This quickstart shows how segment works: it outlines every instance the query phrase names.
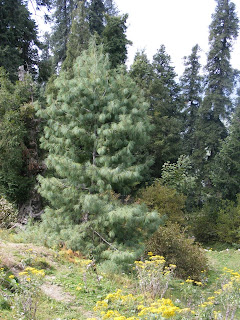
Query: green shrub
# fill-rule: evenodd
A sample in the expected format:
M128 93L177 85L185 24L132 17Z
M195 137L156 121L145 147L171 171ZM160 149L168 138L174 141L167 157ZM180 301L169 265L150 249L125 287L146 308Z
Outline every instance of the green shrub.
M0 227L3 228L9 228L11 225L12 224L17 222L17 211L11 203L7 201L4 197L0 197Z
M210 201L205 203L202 209L201 209L197 211L192 214L192 217L190 216L189 224L191 225L193 233L195 237L198 242L208 244L206 243L212 242L219 241L219 238L217 232L216 225L216 221L219 209L219 202L215 201Z
M236 204L232 201L227 201L229 200L222 201L220 210L219 210L216 223L216 231L218 235L220 241L229 243L234 244L232 243L239 244L240 242L240 195L238 195L237 200L237 204Z
M216 242L223 242L231 244L240 244L240 194L237 198L237 203L228 200L216 201L217 200L207 202L200 211L194 214L194 218L190 222L194 235L198 241L203 243Z
M171 264L177 265L176 272L175 270L177 276L185 279L189 277L195 280L200 280L202 271L207 269L207 259L199 245L195 243L193 239L187 238L185 234L181 229L179 225L175 223L168 223L168 225L164 227L159 227L152 237L147 243L146 247L147 251L151 251L155 255L159 255L164 256L168 265Z
M183 210L185 206L185 202L186 198L183 194L180 194L174 189L163 186L159 180L156 180L153 184L140 192L140 201L146 204L150 210L154 210L158 211L161 216L166 215L169 220L173 222L183 223L184 219Z

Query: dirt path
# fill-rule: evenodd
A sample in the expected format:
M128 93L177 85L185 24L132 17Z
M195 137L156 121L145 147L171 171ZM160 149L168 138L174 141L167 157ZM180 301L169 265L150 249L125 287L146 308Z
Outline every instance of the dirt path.
M9 268L13 274L15 274L17 277L19 272L23 270L26 266L23 260L30 254L36 257L44 257L48 263L56 269L62 268L62 266L55 258L56 253L50 249L40 246L36 246L31 244L17 243L13 243L5 241L0 240L0 264L5 266ZM85 311L80 304L76 306L76 298L68 292L65 292L63 287L53 282L57 278L53 275L49 276L46 276L44 282L41 287L42 292L47 296L52 299L62 303L67 304L69 308L75 311L79 312L80 315L86 319L90 317L94 317L94 313L89 311Z

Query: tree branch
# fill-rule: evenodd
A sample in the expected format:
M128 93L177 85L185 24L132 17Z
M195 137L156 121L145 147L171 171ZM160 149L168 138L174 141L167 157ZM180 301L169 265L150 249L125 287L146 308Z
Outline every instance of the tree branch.
M119 250L110 243L100 235L97 231L93 230L93 232L99 236L104 242L114 249L114 250L119 251Z

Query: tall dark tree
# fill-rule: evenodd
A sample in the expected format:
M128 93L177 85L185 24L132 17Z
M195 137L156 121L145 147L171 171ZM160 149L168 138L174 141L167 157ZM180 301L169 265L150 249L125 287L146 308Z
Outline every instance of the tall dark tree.
M18 204L21 204L28 196L29 189L32 183L29 173L28 166L31 157L28 151L29 149L33 150L33 146L30 146L31 135L30 130L34 129L28 125L33 117L34 111L32 102L34 91L34 85L30 75L23 71L24 76L21 81L17 81L16 84L11 83L4 69L0 67L0 193L5 195L9 200L14 201Z
M17 80L17 71L19 66L24 65L25 69L33 72L38 61L38 56L37 47L39 43L37 39L37 30L35 22L30 17L30 13L27 8L21 0L1 0L0 3L0 66L3 66L8 72L12 80Z
M177 83L174 68L171 64L171 57L166 53L166 49L164 45L162 45L153 58L152 64L149 62L145 53L137 53L133 64L130 70L131 75L143 90L146 98L150 104L148 115L150 118L154 128L152 131L151 139L152 143L148 147L148 151L155 160L152 169L152 175L155 177L160 177L163 164L168 161L176 162L182 152L181 141L182 121L183 121L181 112L183 105L180 91L180 87Z
M87 9L83 2L79 2L78 7L74 10L71 28L68 41L67 46L66 58L63 64L63 69L72 69L74 62L78 56L80 56L83 51L87 49L90 38L90 31L89 22L87 19Z
M113 68L117 67L120 63L121 64L125 63L127 56L127 45L132 43L127 39L125 32L126 33L127 26L126 28L126 22L128 15L121 16L106 16L106 20L107 24L102 33L102 39L104 46L105 52L109 54L109 58Z
M38 81L41 83L46 83L50 77L54 72L53 61L53 57L51 54L51 37L50 33L46 32L44 35L44 39L42 44L41 46L42 52L40 58L39 65L39 70Z
M185 154L191 155L196 148L196 137L195 133L196 129L196 122L200 105L201 105L203 88L203 78L200 74L201 65L199 61L199 53L200 49L198 45L195 45L192 49L192 53L188 57L184 57L184 61L185 69L182 77L180 83L182 91L185 104L184 115L185 120L184 123L184 150Z
M217 4L215 12L212 17L212 22L210 26L210 32L209 39L210 49L208 54L206 67L207 75L206 90L204 99L201 107L199 110L199 119L197 136L199 144L194 155L195 162L203 173L203 178L208 184L209 180L208 177L209 165L217 153L222 140L227 137L227 132L225 124L232 110L232 104L231 95L233 91L234 76L234 72L230 62L230 56L233 44L238 34L238 20L235 9L234 3L229 0L217 0Z
M95 32L99 35L101 35L104 29L104 15L106 11L105 8L104 4L102 0L91 0L88 6L88 17L90 29L90 31L93 35Z
M230 127L229 135L222 144L219 152L215 157L211 172L211 178L213 182L215 189L214 187L216 193L220 194L222 198L232 200L236 200L237 194L240 193L240 91L239 96L237 100L237 104L232 123Z
M55 0L54 5L55 10L53 15L54 23L53 31L51 40L54 57L54 65L57 66L65 60L67 52L67 44L70 31L72 22L72 15L74 8L75 0Z
M163 44L154 56L152 65L153 67L154 77L150 87L151 108L150 108L149 113L155 128L153 132L151 148L155 158L155 164L153 168L155 177L160 177L162 165L167 161L176 162L182 151L181 142L182 121L181 117L182 103L180 92L180 88L176 80L176 75L174 68L171 64L171 58L166 52L165 46Z
M130 74L132 78L136 81L140 88L144 90L145 95L147 99L150 99L150 95L149 91L151 82L152 84L153 78L153 68L145 52L143 51L141 52L137 52L135 56L134 61L130 68Z

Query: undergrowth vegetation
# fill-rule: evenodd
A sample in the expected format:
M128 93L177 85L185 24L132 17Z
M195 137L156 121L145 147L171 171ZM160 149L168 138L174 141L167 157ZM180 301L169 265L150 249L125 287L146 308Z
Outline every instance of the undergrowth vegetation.
M2 231L0 237L5 239L0 247L1 256L0 267L0 296L1 320L23 319L28 320L32 319L41 320L71 320L94 319L103 320L108 319L113 320L172 319L218 319L238 319L240 315L239 311L240 299L240 252L232 249L219 252L210 250L204 250L208 261L208 270L202 269L197 280L190 276L184 279L176 277L178 264L169 264L165 257L149 252L145 259L137 260L125 274L120 271L112 273L102 264L97 263L92 256L86 257L79 252L75 252L64 247L55 251L31 245L5 242L10 232ZM61 300L56 294L61 292ZM50 294L55 290L55 296ZM11 247L10 254L7 247Z
M146 246L148 251L152 251L155 255L156 254L164 256L168 264L177 264L176 275L179 277L185 279L189 277L189 276L194 279L197 280L201 278L201 271L207 269L207 260L203 252L203 250L198 244L194 243L193 239L188 237L178 224L174 223L168 223L167 226L163 226L159 228L149 240Z

